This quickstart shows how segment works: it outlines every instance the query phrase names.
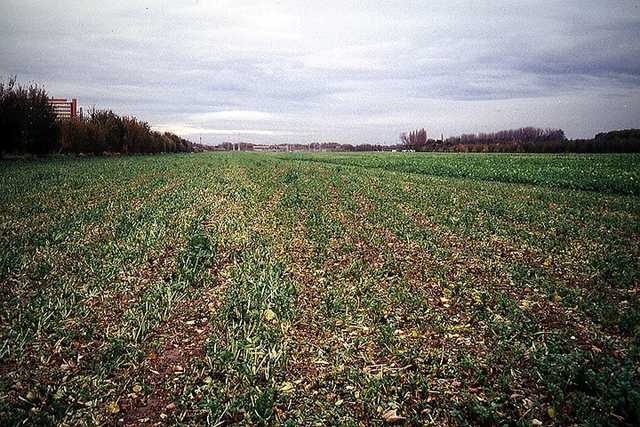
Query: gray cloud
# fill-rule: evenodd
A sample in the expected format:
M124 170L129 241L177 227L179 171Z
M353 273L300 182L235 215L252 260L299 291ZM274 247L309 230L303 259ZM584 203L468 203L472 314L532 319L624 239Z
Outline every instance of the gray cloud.
M605 129L640 125L640 9L637 1L602 2L593 0L504 2L436 1L430 3L365 1L354 4L332 1L316 5L301 1L285 1L274 4L236 1L134 2L51 2L9 0L0 3L0 76L18 75L20 79L44 83L53 96L78 96L80 103L136 116L162 128L202 137L208 143L231 139L259 142L326 139L347 142L395 142L400 131L422 125L435 134L491 130L526 125L563 127L570 136L583 137ZM249 117L267 118L253 122Z

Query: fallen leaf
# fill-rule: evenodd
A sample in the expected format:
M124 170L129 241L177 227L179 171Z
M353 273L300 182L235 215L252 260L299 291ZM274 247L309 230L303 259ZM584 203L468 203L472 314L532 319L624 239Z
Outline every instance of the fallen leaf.
M285 393L291 392L294 388L294 385L290 382L289 382L286 381L281 384L280 391L284 392Z
M385 411L382 416L385 423L396 423L404 421L406 418L397 414L397 410L395 409L390 409L386 411Z
M556 411L554 407L553 406L549 406L547 410L547 414L552 418L555 418L556 414Z
M117 402L113 401L107 405L107 408L108 412L114 414L119 412L120 410L120 408Z
M266 309L263 313L263 317L265 320L270 322L276 319L277 316L276 315L271 309Z

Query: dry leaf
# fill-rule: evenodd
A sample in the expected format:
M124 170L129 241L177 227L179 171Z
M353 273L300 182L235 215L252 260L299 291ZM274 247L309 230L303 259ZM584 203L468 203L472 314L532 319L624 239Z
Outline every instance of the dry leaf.
M282 383L280 389L283 393L287 393L291 392L294 388L294 385L290 382L285 381L285 382Z
M404 421L406 418L401 416L397 414L397 410L395 409L390 409L386 411L382 415L384 422L389 423L396 423Z
M266 309L263 313L263 317L265 320L270 322L276 319L277 316L276 315L271 309Z
M120 410L120 408L117 402L113 401L107 405L107 408L108 412L114 414L119 412Z

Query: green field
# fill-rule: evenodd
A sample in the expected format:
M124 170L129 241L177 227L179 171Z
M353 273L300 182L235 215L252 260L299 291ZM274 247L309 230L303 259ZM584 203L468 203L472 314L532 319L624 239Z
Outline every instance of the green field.
M100 424L129 423L206 424L375 425L387 422L442 425L548 425L555 424L632 425L640 423L640 155L628 155L300 154L211 153L138 157L0 161L0 424Z

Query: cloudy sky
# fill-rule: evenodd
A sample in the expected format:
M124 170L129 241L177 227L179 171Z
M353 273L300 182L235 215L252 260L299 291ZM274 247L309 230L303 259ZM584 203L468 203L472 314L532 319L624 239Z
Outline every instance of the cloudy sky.
M77 97L80 105L111 109L120 114L137 116L161 130L172 130L195 141L218 143L223 141L274 142L336 141L346 143L396 143L399 132L425 126L431 137L526 126L562 127L569 137L590 137L597 131L640 126L640 0L366 1L166 1L47 1L1 0L0 7L0 78L17 75L19 80L43 83L53 97Z

